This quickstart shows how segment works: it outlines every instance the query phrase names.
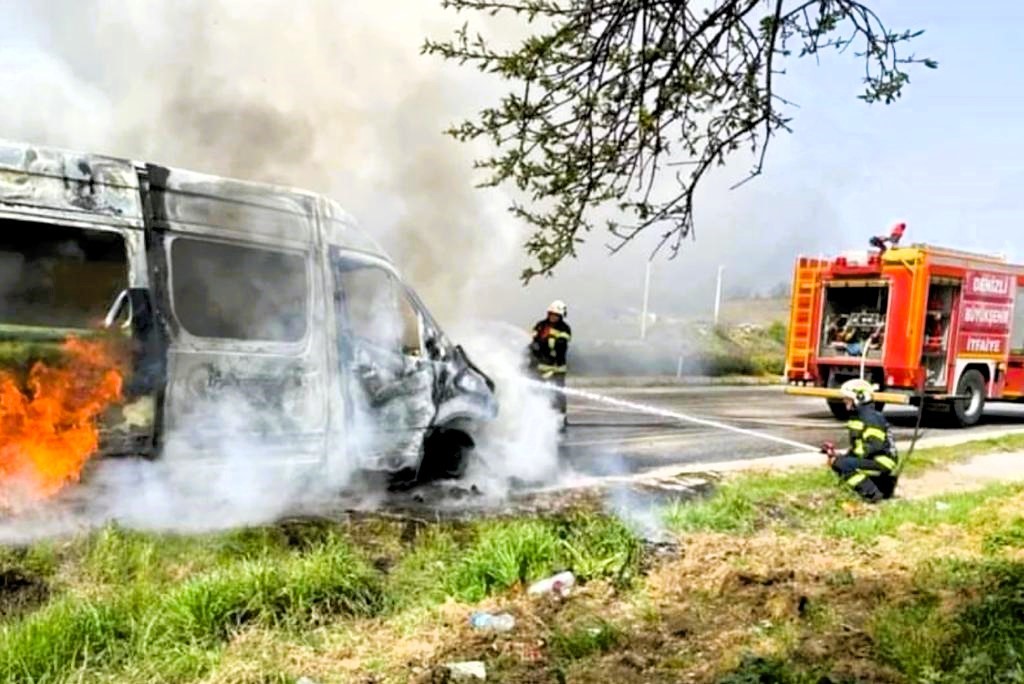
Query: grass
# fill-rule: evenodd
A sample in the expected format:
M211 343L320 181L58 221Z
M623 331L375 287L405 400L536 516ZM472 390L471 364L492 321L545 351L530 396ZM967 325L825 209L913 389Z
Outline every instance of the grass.
M822 530L829 535L848 538L864 543L869 543L881 536L892 536L907 525L927 530L942 525L953 525L970 528L977 518L987 514L984 504L993 499L1000 499L1024 490L1020 485L993 484L980 490L939 496L913 501L893 501L869 515L857 517L830 515L822 521Z
M63 359L62 345L69 336L84 338L102 336L108 333L104 330L50 328L31 326L15 326L0 324L0 370L12 371L16 374L26 373L35 362L54 363Z
M713 377L781 375L784 371L784 358L780 354L764 353L757 353L741 349L721 352L711 352L698 355L689 360L691 367L699 369L701 375Z
M1018 682L1024 680L1024 599L1024 565L1014 562L954 562L938 570L940 576L927 579L931 585L953 587L974 598L951 611L945 610L935 594L929 593L902 604L884 607L876 613L872 621L872 633L881 650L879 655L914 681L959 683L964 682Z
M217 650L237 632L251 625L291 630L312 626L336 615L365 616L380 614L388 603L381 582L345 541L337 538L304 554L239 561L193 576L173 586L164 573L153 573L152 555L141 555L146 561L122 574L118 568L102 574L101 583L120 578L117 590L88 597L67 594L28 617L0 627L0 681L61 681L91 661L100 661L106 669L141 661L151 663L154 671L173 678L197 676L215 663ZM124 545L132 548L132 554L115 553L107 557L141 558L136 552L142 545L129 539ZM110 545L101 539L85 556L87 569L95 565L95 549ZM99 536L111 539L109 531Z
M580 660L611 650L623 640L624 634L619 628L603 619L597 618L578 624L567 630L558 629L554 630L550 637L551 648L555 657L561 660Z
M716 680L716 684L818 684L822 681L823 675L816 671L808 671L795 666L784 659L775 657L765 657L747 653L733 671L725 674Z
M448 593L469 602L478 601L496 591L507 589L518 583L526 583L561 570L558 538L549 526L540 521L513 521L507 524L489 524L481 532L480 538L469 548L455 565L447 583Z
M798 518L809 520L819 513L814 508L803 505L803 501L823 493L829 502L835 503L839 497L834 491L834 476L823 468L819 471L808 470L787 474L771 474L743 475L724 483L706 498L691 502L676 503L668 507L665 513L665 519L670 528L679 532L709 531L718 532L749 533L770 524L774 516L782 515L789 521Z
M601 578L628 584L636 574L640 559L640 541L620 522L611 518L586 516L555 521L537 520L516 520L481 524L477 538L452 565L445 584L448 595L472 602L519 584L524 585L565 570L572 571L582 581ZM441 542L448 549L452 548L450 542ZM414 561L421 567L422 557Z
M919 449L915 450L902 473L907 474L920 473L935 467L963 460L971 457L995 453L1024 451L1024 434L1013 434L993 438L976 440L956 445Z
M845 570L828 574L823 591L839 597L825 607L831 622L851 620L850 611L867 614L866 629L877 649L877 667L887 667L912 682L961 683L979 681L1024 682L1024 565L1012 555L1024 546L1024 517L1013 515L1022 497L1023 485L996 483L975 491L949 493L919 500L899 500L872 507L859 503L825 468L788 473L742 475L723 484L706 499L670 506L664 517L671 528L683 534L715 533L745 536L767 532L780 538L810 536L819 540L821 555L832 545L848 543L871 550L882 536L892 539L902 555L893 559L895 575L886 575L884 582L910 589L894 602L879 601L876 589L866 588L860 572ZM807 664L790 652L800 647L781 646L790 658L762 652L751 653L718 682L787 682L818 681L824 662ZM977 455L1024 450L1024 436L1013 435L961 445L918 450L905 471L912 474ZM924 543L941 528L956 536L956 561L939 542ZM915 577L900 578L897 568L909 563L917 568ZM746 568L750 562L745 555L732 561L733 567ZM719 610L728 610L728 597L720 597ZM912 539L922 539L921 546L909 547ZM808 629L790 621L789 629ZM873 597L859 605L861 594Z
M674 504L666 509L664 516L667 526L678 532L710 531L748 534L767 527L806 529L818 529L829 535L869 539L881 534L890 534L902 524L932 525L943 522L958 523L980 503L994 496L1007 496L1019 491L1019 487L995 485L981 491L942 497L941 501L933 500L889 502L871 515L851 518L843 505L855 502L855 497L839 484L834 474L823 467L784 473L765 473L743 474L725 482L706 498ZM952 446L917 449L903 471L904 477L976 455L1024 450L1024 435L1011 435Z
M483 522L467 526L436 526L402 549L397 526L356 530L320 525L257 528L226 533L190 536L144 534L110 526L74 542L5 550L1 564L54 585L54 595L31 614L4 620L0 610L0 681L59 682L74 677L76 672L97 671L119 681L190 681L216 668L227 645L247 630L267 630L282 634L303 634L340 621L397 616L417 606L435 606L452 599L471 603L562 570L572 570L582 582L601 579L626 587L639 575L640 542L619 520L582 514L567 518ZM370 557L385 550L397 554L384 573L374 567Z
M62 356L61 349L59 343L49 342L30 342L6 340L0 339L0 370L13 371L20 373L26 372L34 362L39 361L50 363L58 361Z
M1018 517L986 535L983 542L983 549L986 553L993 554L1008 548L1015 549L1024 548L1024 518Z
M691 534L708 532L744 535L767 531L783 537L812 534L824 545L847 542L871 549L882 536L895 540L904 553L926 554L917 565L917 577L900 580L890 576L886 582L905 581L913 586L909 597L871 607L867 628L878 649L879 664L893 669L912 682L1024 682L1024 564L1005 556L1024 548L1024 517L1005 514L1016 510L1024 485L996 483L975 491L949 493L919 500L897 500L878 506L862 505L823 468L790 473L742 475L725 483L706 499L672 506L666 512L667 525L678 532ZM954 446L918 450L904 472L911 474L981 454L1024 450L1024 436L1013 435ZM821 672L793 662L756 653L719 681L816 681ZM911 552L908 539L927 539L938 529L952 530L957 537L958 555L969 559L949 560L945 549L934 541ZM857 595L863 579L845 570L829 578L829 593ZM828 609L832 616L850 610L851 606L833 605ZM905 564L916 556L903 556L893 561ZM738 568L746 562L733 561Z
M727 481L704 500L671 506L665 519L685 540L682 554L651 559L627 525L596 512L418 526L393 521L292 523L204 535L147 534L110 526L81 537L0 550L0 682L293 682L303 674L317 681L417 681L409 672L456 660L484 660L495 681L693 681L745 682L892 681L925 682L1020 681L1024 616L1024 518L1018 512L1024 486L1002 485L929 499L868 506L856 502L824 468L777 474L744 475ZM572 570L580 584L569 600L527 598L522 591L530 582L563 570ZM468 613L477 609L511 611L517 626L506 634L479 633L468 626ZM978 450L975 445L920 451L920 468L959 459ZM1015 437L984 441L981 451L1012 450L1020 442ZM25 596L3 585L5 576L24 583Z

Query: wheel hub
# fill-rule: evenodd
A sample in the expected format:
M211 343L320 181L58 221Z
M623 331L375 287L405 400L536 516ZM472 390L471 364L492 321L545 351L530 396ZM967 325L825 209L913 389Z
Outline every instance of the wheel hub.
M980 408L982 398L982 394L974 388L969 389L970 394L967 405L967 411L968 415L972 415L981 409Z

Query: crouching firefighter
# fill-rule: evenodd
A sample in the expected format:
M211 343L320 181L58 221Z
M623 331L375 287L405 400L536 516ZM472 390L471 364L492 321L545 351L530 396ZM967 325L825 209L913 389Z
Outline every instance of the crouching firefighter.
M546 318L538 322L533 329L533 335L530 347L531 371L541 380L557 388L553 393L552 401L554 406L562 415L562 426L567 425L567 400L565 394L558 390L565 387L567 371L567 359L568 345L571 338L571 328L565 321L567 314L567 305L563 302L557 299L548 307Z
M847 410L852 414L847 426L849 431L850 449L845 455L839 456L832 444L825 444L821 450L827 454L829 465L842 481L868 502L876 502L893 497L899 472L898 455L889 425L882 413L873 407L873 387L865 380L855 379L842 384L841 390Z

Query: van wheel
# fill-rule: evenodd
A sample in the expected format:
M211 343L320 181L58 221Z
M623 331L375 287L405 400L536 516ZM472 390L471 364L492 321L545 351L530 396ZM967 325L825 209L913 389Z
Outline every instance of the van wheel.
M424 442L423 456L417 475L418 481L423 482L445 479L458 479L464 475L470 456L475 445L471 437L461 430L439 428L431 432Z
M835 418L839 420L844 421L849 418L849 412L846 408L844 401L827 400L827 404L830 411Z
M984 377L977 369L972 369L965 372L961 377L956 390L956 395L966 395L966 399L954 399L951 403L951 410L948 415L949 421L956 427L968 427L977 424L983 413L986 395L986 385Z

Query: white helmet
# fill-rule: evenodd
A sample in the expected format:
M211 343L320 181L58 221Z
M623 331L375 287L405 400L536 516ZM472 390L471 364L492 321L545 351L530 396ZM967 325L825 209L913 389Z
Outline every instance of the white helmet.
M547 310L548 313L553 313L563 317L567 316L567 307L565 303L561 300L554 300L549 306Z
M874 387L870 383L862 379L856 378L847 381L841 386L840 390L843 397L851 400L857 405L870 404L873 400Z

